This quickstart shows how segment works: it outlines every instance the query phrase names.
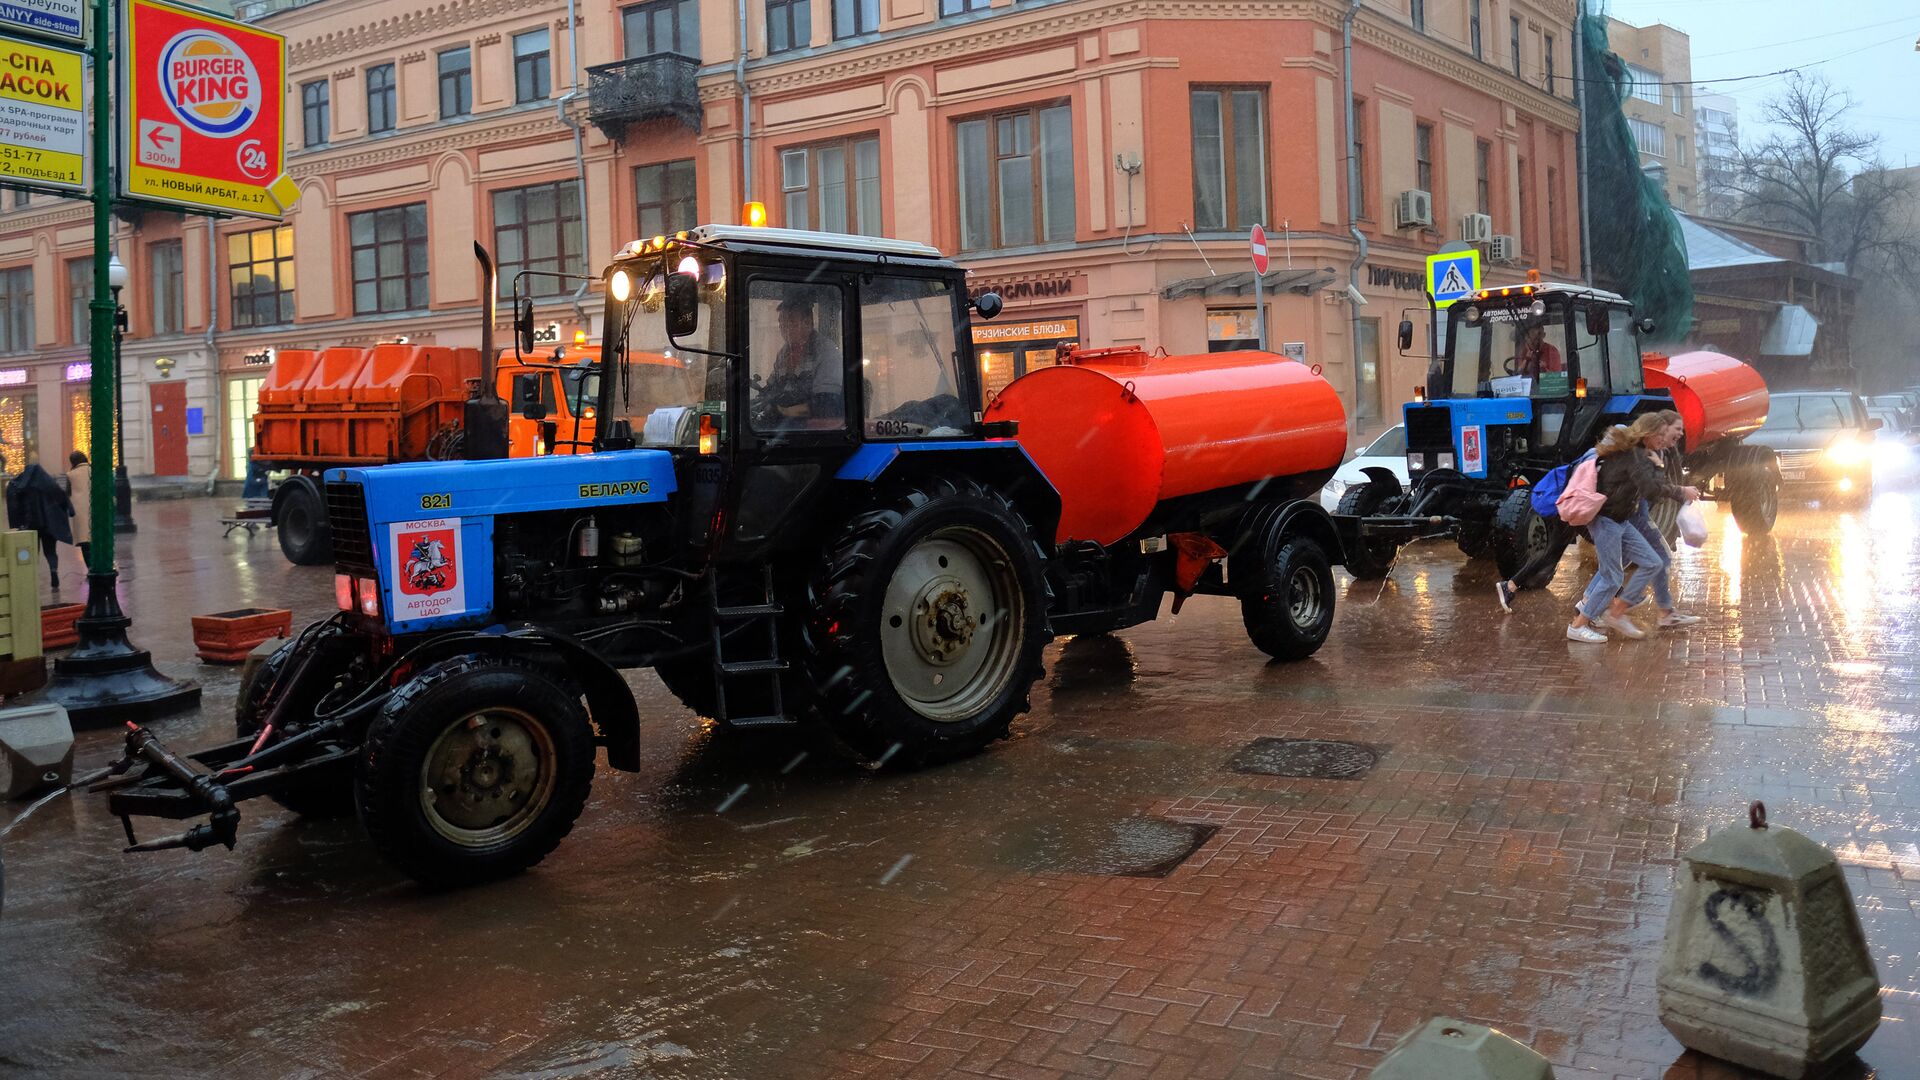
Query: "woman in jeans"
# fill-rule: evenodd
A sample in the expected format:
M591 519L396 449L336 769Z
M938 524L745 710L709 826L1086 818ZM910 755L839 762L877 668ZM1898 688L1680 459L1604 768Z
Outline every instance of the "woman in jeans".
M1636 417L1632 425L1609 428L1597 447L1599 459L1597 486L1606 503L1588 527L1600 565L1586 591L1576 617L1565 633L1569 640L1585 643L1605 642L1603 628L1631 640L1646 636L1625 614L1642 600L1654 575L1663 572L1666 561L1631 520L1648 501L1661 497L1689 503L1699 498L1698 488L1672 485L1650 452L1671 445L1666 434L1680 419L1677 413L1665 410ZM1662 445L1649 448L1650 439Z
M1672 549L1651 520L1649 503L1644 502L1628 522L1645 537L1649 545L1661 560L1661 565L1650 581L1656 607L1659 612L1658 626L1663 630L1696 625L1701 620L1697 616L1681 613L1676 610L1670 586L1671 570L1673 564ZM1677 474L1677 466L1673 466L1677 446L1684 435L1684 422L1675 411L1667 410L1653 415L1671 418L1666 427L1647 438L1643 444L1663 474L1670 477Z

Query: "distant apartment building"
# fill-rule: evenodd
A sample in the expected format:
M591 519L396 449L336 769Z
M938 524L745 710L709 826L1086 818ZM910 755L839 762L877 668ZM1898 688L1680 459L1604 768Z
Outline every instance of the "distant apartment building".
M253 402L274 349L388 341L477 344L483 288L471 245L484 242L502 264L502 292L524 271L542 324L599 334L598 270L628 239L736 219L747 198L765 203L774 226L900 237L935 244L1008 300L1003 315L975 330L989 394L1070 343L1199 352L1249 346L1254 318L1247 231L1263 223L1273 267L1266 280L1271 347L1295 344L1374 428L1424 379L1425 355L1399 356L1392 330L1405 314L1424 324L1423 259L1448 244L1471 243L1488 253L1490 282L1579 275L1569 0L1367 0L1354 22L1355 218L1367 245L1354 306L1345 288L1358 248L1349 232L1341 2L1165 7L1118 0L602 0L519 0L451 5L423 0L255 0L239 13L289 38L287 164L303 196L284 224L127 213L115 243L130 272L126 452L134 475L240 477L246 468ZM0 442L60 453L84 442L86 209L81 203L0 199Z
M1626 63L1630 84L1624 110L1641 158L1642 170L1658 179L1675 209L1687 212L1696 211L1699 185L1695 161L1695 122L1691 91L1690 36L1662 23L1639 28L1616 19L1608 19L1609 48Z
M1695 134L1695 158L1698 183L1696 201L1699 212L1712 217L1729 217L1737 207L1734 185L1739 163L1738 100L1729 95L1696 92L1694 99Z

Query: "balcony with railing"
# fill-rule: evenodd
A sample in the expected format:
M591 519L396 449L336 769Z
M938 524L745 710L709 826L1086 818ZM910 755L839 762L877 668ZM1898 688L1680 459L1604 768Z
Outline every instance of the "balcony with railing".
M619 139L629 124L658 119L676 119L698 133L702 125L696 79L697 59L676 53L656 53L588 68L588 118L612 138Z

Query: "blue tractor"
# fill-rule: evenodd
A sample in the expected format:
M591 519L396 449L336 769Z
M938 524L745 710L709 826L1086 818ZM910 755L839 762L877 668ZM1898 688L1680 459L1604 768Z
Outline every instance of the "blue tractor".
M1333 566L1344 558L1339 529L1311 498L1338 463L1337 444L1324 467L1167 502L1118 543L1056 542L1062 497L1018 440L1015 423L985 421L969 319L997 314L998 296L968 297L964 270L924 244L774 229L714 226L626 248L609 269L592 454L506 459L501 442L509 409L538 422L541 401L499 401L484 377L466 411L467 460L328 470L324 493L334 536L336 615L310 626L250 670L238 696L235 742L184 756L136 726L108 790L133 842L133 816L207 820L134 849L233 847L240 801L263 794L308 816L357 814L375 845L403 871L429 884L466 884L520 871L544 858L581 813L601 748L615 770L640 768L640 715L622 670L650 666L688 706L732 729L820 724L867 762L917 766L972 755L1003 736L1024 709L1052 634L1102 632L1153 620L1168 592L1234 596L1256 646L1283 660L1307 656L1324 641L1333 620ZM532 313L516 305L515 333L530 351Z

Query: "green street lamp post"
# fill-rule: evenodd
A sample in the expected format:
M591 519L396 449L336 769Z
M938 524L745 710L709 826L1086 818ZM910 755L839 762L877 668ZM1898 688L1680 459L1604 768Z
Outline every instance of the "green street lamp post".
M124 436L124 366L121 347L127 324L128 311L120 302L121 293L129 281L129 271L114 253L109 262L110 289L115 307L114 318L114 340L113 385L116 410L112 427L115 434L113 475L115 514L112 529L118 533L138 531L132 516L132 493L127 469Z

